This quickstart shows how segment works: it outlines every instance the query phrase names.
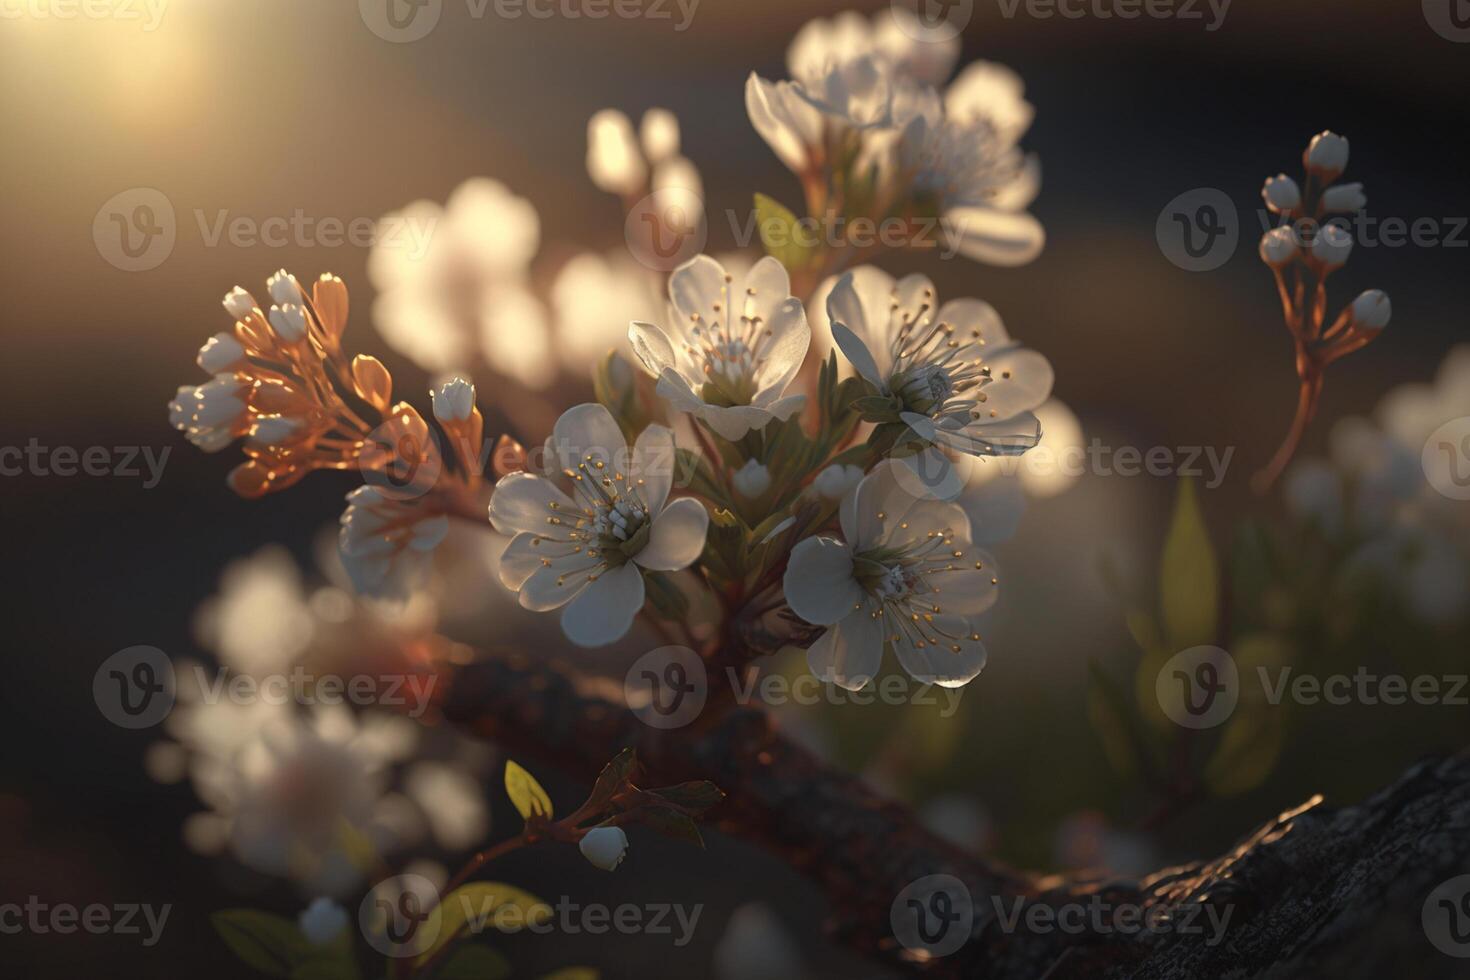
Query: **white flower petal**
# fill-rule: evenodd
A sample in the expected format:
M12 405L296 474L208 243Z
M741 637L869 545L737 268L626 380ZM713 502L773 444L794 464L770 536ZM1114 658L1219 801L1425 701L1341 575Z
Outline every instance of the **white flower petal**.
M983 419L1002 420L1039 408L1050 395L1054 381L1054 371L1048 359L1038 352L1027 348L1014 347L986 356L984 362L991 370L991 381L982 388L985 399L979 406Z
M526 472L517 472L506 476L497 482L489 507L489 518L496 530L504 534L523 532L543 534L549 530L548 521L553 509L575 510L574 502L547 479Z
M608 410L599 403L584 403L567 410L554 425L553 436L558 457L563 468L575 471L585 463L591 469L595 468L592 464L600 461L606 469L624 471L628 464L628 450L622 431Z
M900 630L892 646L904 670L918 681L948 688L963 686L979 674L986 664L987 654L985 646L976 636L971 623L962 616L936 616L930 628L953 635L939 637L939 643L928 642L920 649L912 635Z
M685 568L698 558L704 547L710 515L698 500L686 497L673 501L654 519L647 544L633 558L642 567L662 571L672 571Z
M583 552L576 555L553 560L551 564L536 570L521 584L518 600L522 607L531 611L542 612L557 608L567 603L588 586L588 570L597 564L597 559L589 558Z
M649 424L638 437L633 452L629 480L634 482L641 480L640 493L647 507L648 515L656 517L664 507L672 483L675 466L675 445L672 431L663 425Z
M577 645L587 647L601 646L617 641L625 635L644 604L645 588L641 572L634 563L626 563L619 568L604 572L568 604L561 617L563 632Z
M803 540L793 549L783 583L786 599L792 610L805 621L817 625L831 625L846 617L863 601L865 594L853 576L852 551L847 544L825 537L814 537Z
M1045 232L1040 222L1028 213L1006 211L981 207L962 207L949 210L941 218L949 240L957 242L957 252L967 257L987 264L1008 267L1027 264L1039 256L1045 245Z
M874 618L866 608L852 612L838 623L830 627L808 650L808 666L814 676L848 690L858 691L876 676L880 667L884 645L881 620Z
M633 321L628 329L628 338L634 352L647 370L653 377L658 377L667 369L673 369L676 364L673 346L666 334L658 327L647 322Z
M860 375L881 390L886 390L885 380L882 376L873 355L858 336L841 320L834 317L831 326L833 338L838 347ZM838 287L832 291L835 298L843 287L840 281ZM829 311L833 308L829 304Z

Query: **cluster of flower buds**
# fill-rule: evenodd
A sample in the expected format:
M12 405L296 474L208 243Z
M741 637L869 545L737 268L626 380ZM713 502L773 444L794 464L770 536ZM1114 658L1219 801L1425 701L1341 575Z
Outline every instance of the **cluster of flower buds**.
M392 402L393 378L381 362L366 354L348 359L341 342L348 315L348 291L340 278L324 273L308 291L283 269L268 279L269 308L238 286L224 297L224 307L234 320L233 330L216 334L201 347L196 363L214 378L199 386L181 386L169 406L171 422L199 447L214 453L240 438L247 460L230 472L228 483L239 495L251 499L289 487L314 470L360 470L368 484L349 494L341 538L344 561L361 590L370 594L398 593L424 564L407 558L427 555L446 533L445 514L481 511L483 421L474 403L474 387L457 378L433 393L434 414L442 436L408 402Z
M1296 418L1281 449L1257 479L1258 490L1268 488L1289 461L1319 400L1325 366L1375 340L1389 322L1392 307L1386 293L1376 289L1364 291L1329 321L1327 314L1327 279L1345 265L1353 249L1353 239L1340 220L1333 217L1361 210L1367 204L1361 183L1336 183L1348 166L1349 148L1347 138L1325 131L1313 137L1303 155L1304 185L1284 173L1267 179L1261 191L1265 206L1279 217L1279 225L1263 234L1258 252L1275 277L1286 326L1294 342L1296 369L1302 387Z
M1391 311L1389 299L1381 290L1365 290L1328 325L1326 321L1326 278L1346 264L1354 245L1350 233L1330 216L1360 211L1367 204L1361 183L1335 183L1346 169L1350 147L1346 138L1327 131L1313 137L1303 155L1306 176L1304 188L1284 173L1267 179L1261 193L1267 208L1279 216L1280 224L1264 234L1260 244L1261 259L1273 270L1279 289L1287 327L1317 369L1369 343L1387 325Z

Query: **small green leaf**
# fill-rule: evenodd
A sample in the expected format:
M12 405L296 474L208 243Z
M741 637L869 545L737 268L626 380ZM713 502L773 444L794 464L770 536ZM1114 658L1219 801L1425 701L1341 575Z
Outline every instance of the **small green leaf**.
M866 395L855 399L851 402L853 409L860 413L864 420L877 423L893 423L901 421L899 406L895 399L888 396L878 395Z
M1160 572L1161 609L1166 640L1174 652L1215 642L1218 622L1219 587L1216 557L1198 503L1193 483L1185 479L1180 484L1171 526L1163 550Z
M671 838L689 841L703 848L704 842L697 825L691 817L675 809L655 805L647 807L639 811L639 818L657 833Z
M637 769L636 751L632 747L624 749L604 766L596 781L588 802L598 809L603 808L616 792L631 778Z
M790 272L796 271L809 263L816 242L812 232L801 227L798 218L791 210L768 196L757 193L754 197L758 231L767 254L777 259Z
M702 811L716 805L724 799L726 795L711 781L693 781L678 784L653 791L660 797L680 807Z
M214 927L228 947L246 964L270 976L289 977L295 966L310 958L315 950L293 922L277 915L252 909L231 909L213 913L210 918Z
M549 818L553 815L553 808L549 797L536 779L522 767L512 760L507 760L504 777L505 788L513 804L523 818L529 820L533 814Z
M504 980L512 975L511 965L501 953L482 945L467 944L455 951L434 975L437 980Z
M466 931L478 934L490 928L502 933L515 933L529 926L537 926L550 920L554 911L547 903L525 891L500 882L472 882L458 888L443 899L433 914L439 919L437 932L433 931L431 919L429 935L435 935L434 942L418 956L417 962L421 965L434 956L438 950L459 938Z
M689 599L667 574L655 572L648 572L644 575L646 597L660 617L666 620L677 621L685 619L689 611Z

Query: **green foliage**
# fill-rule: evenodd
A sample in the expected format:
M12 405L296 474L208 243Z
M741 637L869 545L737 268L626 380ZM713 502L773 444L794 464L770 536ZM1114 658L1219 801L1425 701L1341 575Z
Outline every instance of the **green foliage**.
M777 259L792 274L804 268L813 261L817 242L808 240L812 235L800 227L798 218L791 210L768 196L758 193L753 196L757 225L763 245L767 254Z
M1185 479L1180 484L1172 521L1165 543L1160 570L1160 601L1165 639L1174 652L1216 642L1219 610L1219 576L1215 552L1202 516L1193 482Z
M553 814L552 804L548 796L537 780L521 766L512 760L507 760L504 775L504 784L511 801L524 820L529 820L534 816L549 819Z
M451 954L434 974L435 980L505 980L512 975L511 965L501 954L482 945L465 944Z
M269 976L292 978L296 980L356 980L358 972L345 938L321 948L308 941L295 923L283 917L258 910L241 908L220 911L210 915L211 923L226 945L248 966Z

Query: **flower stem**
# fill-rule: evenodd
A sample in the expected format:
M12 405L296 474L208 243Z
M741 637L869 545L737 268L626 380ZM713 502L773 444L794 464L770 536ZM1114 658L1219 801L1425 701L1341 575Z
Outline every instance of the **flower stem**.
M1252 485L1257 494L1263 494L1270 490L1295 454L1305 430L1315 413L1323 387L1323 380L1320 368L1308 362L1301 372L1301 383L1296 411L1292 423L1282 444L1267 466L1253 477Z

